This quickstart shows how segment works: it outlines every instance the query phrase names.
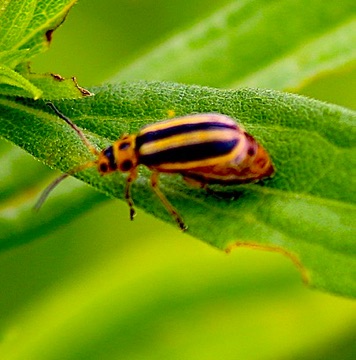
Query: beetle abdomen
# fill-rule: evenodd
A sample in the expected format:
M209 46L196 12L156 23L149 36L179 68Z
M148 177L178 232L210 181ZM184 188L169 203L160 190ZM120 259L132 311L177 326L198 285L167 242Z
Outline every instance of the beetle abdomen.
M199 114L165 121L150 125L143 128L137 136L136 141L136 150L141 163L151 168L167 172L179 172L180 170L189 169L204 164L205 166L214 164L218 161L225 162L233 158L233 154L238 146L243 134L237 124L230 118L226 116L214 114Z
M241 143L234 153L235 156L224 163L219 162L214 165L208 166L200 166L181 172L184 178L192 179L198 182L202 185L207 184L240 184L254 182L264 178L272 176L274 172L274 167L268 154L264 148L250 135L244 132L241 141Z
M210 184L214 183L227 184L253 182L273 174L274 170L269 156L262 146L258 144L254 138L248 134L232 119L224 115L214 114L198 114L164 121L144 127L136 137L136 149L140 163L160 172L170 172L181 173L185 178L189 178L204 184Z

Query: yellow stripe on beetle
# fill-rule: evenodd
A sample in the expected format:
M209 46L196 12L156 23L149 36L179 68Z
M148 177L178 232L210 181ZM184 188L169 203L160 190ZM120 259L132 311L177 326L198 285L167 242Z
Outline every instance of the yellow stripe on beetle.
M156 194L182 230L186 229L183 219L158 188L159 173L177 173L182 175L184 180L204 188L211 184L220 184L224 185L254 182L272 175L274 170L270 157L263 147L250 135L245 132L234 120L227 116L219 114L200 114L181 117L163 121L143 127L137 135L125 135L110 146L99 152L87 139L81 130L69 119L61 113L51 103L49 104L59 117L66 121L78 134L84 143L97 158L78 167L54 181L43 193L37 204L39 208L53 188L66 177L89 167L96 166L101 174L105 175L117 171L128 173L125 198L130 208L130 215L131 221L135 214L134 205L130 192L131 185L138 175L137 169L139 165L144 165L152 171L151 180L151 185Z
M170 136L169 137L145 143L139 147L140 155L151 155L167 149L178 149L182 147L197 144L205 143L213 141L218 141L222 142L227 141L233 141L236 137L236 132L233 130L228 130L222 129L220 130L214 130L207 132L206 130L202 130L188 133L189 135L188 137L186 133ZM186 162L186 159L183 160Z

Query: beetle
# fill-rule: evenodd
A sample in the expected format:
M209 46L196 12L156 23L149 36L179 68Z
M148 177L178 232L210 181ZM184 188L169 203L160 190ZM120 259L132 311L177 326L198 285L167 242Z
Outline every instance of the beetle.
M135 215L134 203L131 196L131 184L138 178L138 165L145 165L151 172L150 184L153 190L181 229L186 231L187 227L178 212L167 199L158 186L160 173L181 174L188 184L207 189L209 184L218 184L225 185L251 183L273 175L274 169L271 159L266 150L249 134L231 118L225 115L214 113L195 114L162 121L145 126L136 134L125 135L100 152L92 145L81 130L67 117L58 110L52 103L47 103L57 115L73 128L96 159L81 165L62 175L46 188L37 203L36 208L40 207L54 187L68 176L90 167L96 166L101 175L106 175L117 171L128 174L126 182L125 197L130 209L130 217L132 221Z

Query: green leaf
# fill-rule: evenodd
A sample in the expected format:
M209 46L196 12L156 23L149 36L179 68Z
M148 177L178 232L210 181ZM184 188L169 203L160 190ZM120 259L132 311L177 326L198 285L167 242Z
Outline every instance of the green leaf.
M94 95L87 90L79 86L75 78L66 79L57 74L40 74L28 73L24 77L13 71L13 78L9 78L9 85L16 85L14 86L10 86L3 84L0 85L0 94L2 95L26 97L32 97L35 99L39 98L52 100L63 99L70 99L79 98ZM21 84L17 86L14 79L18 79ZM20 86L23 82L25 86ZM29 94L30 90L33 92Z
M21 63L27 58L29 50L27 49L23 49L25 50L14 50L2 51L0 54L0 63L9 67L12 69L14 68Z
M147 80L176 81L186 83L232 88L240 86L249 86L279 89L297 89L315 77L342 66L354 64L356 57L355 43L356 39L355 1L351 0L344 0L341 7L337 2L318 0L292 0L276 1L264 0L248 1L232 2L207 18L200 21L190 28L175 35L146 53L123 69L112 79L113 83L124 80Z
M28 66L23 65L36 55L48 49L51 39L53 31L64 21L65 17L76 0L46 1L25 0L27 1L7 1L2 4L0 15L0 94L11 96L31 97L35 99L42 97L46 99L75 98L85 96L79 87L70 80L61 82L56 81L51 75L37 75L29 73Z
M94 89L96 96L78 101L61 101L57 106L83 128L91 141L101 148L109 144L124 133L135 133L144 125L167 117L172 111L179 115L207 112L217 112L229 115L236 119L265 146L272 158L277 170L275 177L258 184L229 187L214 187L219 196L213 196L203 191L190 188L177 176L162 175L161 189L182 215L189 227L188 233L218 248L228 250L237 245L258 246L288 253L295 263L303 267L303 276L312 286L329 291L350 296L356 296L354 224L356 195L354 189L356 157L354 152L355 134L355 113L349 110L295 95L266 90L246 89L232 91L167 83L139 83L110 86ZM40 102L16 103L3 97L0 101L2 124L1 135L21 147L52 167L65 171L87 161L91 156L75 132ZM173 222L168 213L152 192L148 184L149 170L142 168L140 179L133 185L133 197L137 206L166 221ZM122 199L126 176L118 174L101 178L96 169L90 169L76 175L105 194ZM10 247L6 239L14 239L15 226L6 226L6 219L2 217L2 228L6 228L3 238L3 247ZM58 209L58 203L49 199L39 217ZM22 233L26 232L26 227L33 229L33 219L27 218L27 223L22 221Z
M0 14L0 51L28 50L27 59L28 60L37 54L47 50L51 40L52 33L63 21L71 7L75 4L76 0L51 0L47 1L41 0L29 0L21 1L12 0L4 2Z
M25 94L30 95L35 99L37 99L42 95L42 91L24 77L17 72L11 69L4 65L0 65L0 82L2 83L0 87L0 93L7 95L12 91L18 92L19 91ZM3 91L9 86L8 91ZM19 89L14 90L14 87Z
M334 28L330 31L316 38L311 40L295 49L291 53L281 57L262 69L250 74L234 83L232 87L245 86L259 86L268 88L296 90L304 86L318 76L324 75L325 73L334 71L345 66L355 67L356 61L356 47L352 46L356 41L356 20L352 19L339 27Z

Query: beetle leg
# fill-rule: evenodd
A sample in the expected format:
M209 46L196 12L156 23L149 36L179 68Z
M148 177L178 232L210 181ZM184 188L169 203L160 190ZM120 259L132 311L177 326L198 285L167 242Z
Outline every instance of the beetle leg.
M193 187L204 189L207 189L207 184L201 181L191 178L187 176L183 176L183 180L188 184Z
M163 204L166 208L169 213L170 213L177 223L181 230L185 231L187 228L182 218L177 211L171 204L167 199L163 193L161 191L158 186L159 178L159 173L155 171L153 171L151 177L151 185L154 191Z
M209 187L209 184L199 180L186 176L183 175L183 180L188 184L194 187L202 189L206 191L206 192L209 196L213 196L218 199L220 200L228 198L231 199L231 195L227 194L227 196L225 193L213 190ZM232 199L234 198L233 196Z
M205 190L209 195L213 195L219 198L217 195L217 193L209 188L208 184L198 180L191 178L187 176L183 176L183 179L188 185Z
M134 207L134 203L132 198L131 195L131 185L135 180L137 177L137 171L135 170L131 172L127 178L126 182L125 193L125 199L130 209L130 220L134 220L133 219L136 214Z

